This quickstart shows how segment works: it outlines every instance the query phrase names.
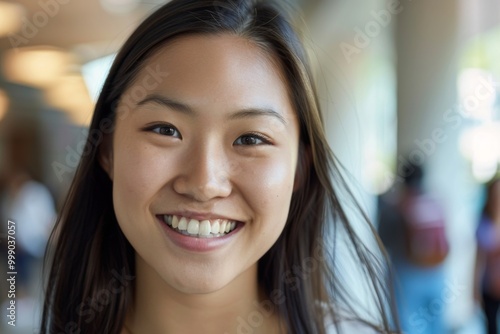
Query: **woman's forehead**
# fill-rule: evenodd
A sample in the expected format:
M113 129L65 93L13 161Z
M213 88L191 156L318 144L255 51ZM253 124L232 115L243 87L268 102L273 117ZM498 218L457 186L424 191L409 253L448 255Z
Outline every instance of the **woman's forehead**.
M221 35L193 35L180 37L167 44L154 53L143 65L133 85L142 85L144 89L153 92L162 92L177 97L193 106L214 103L232 103L240 105L256 104L273 105L280 108L291 108L288 87L277 61L273 60L273 55L266 51L249 39L229 34Z

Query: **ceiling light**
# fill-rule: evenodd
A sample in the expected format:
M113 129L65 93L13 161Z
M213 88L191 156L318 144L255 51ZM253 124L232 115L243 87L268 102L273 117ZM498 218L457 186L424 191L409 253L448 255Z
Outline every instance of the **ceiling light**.
M21 28L22 24L21 19L24 13L23 7L17 4L4 2L5 1L0 1L0 37L8 35L8 34L17 32Z
M62 77L51 86L46 89L46 99L49 104L58 108L66 112L69 116L72 122L79 125L88 125L92 116L94 105L88 93L84 80L80 74L71 74Z
M59 77L63 76L72 62L72 57L67 53L55 48L33 48L20 48L15 50L11 50L5 53L3 67L6 78L10 81L37 87L44 87L49 85L56 81Z

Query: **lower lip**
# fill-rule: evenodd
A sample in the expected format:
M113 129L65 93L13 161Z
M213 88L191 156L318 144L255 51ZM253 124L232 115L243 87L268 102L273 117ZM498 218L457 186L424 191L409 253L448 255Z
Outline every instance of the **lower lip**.
M177 246L185 250L195 252L207 252L215 250L222 248L228 244L232 242L242 228L244 224L238 224L234 230L230 233L226 235L219 237L207 238L203 238L193 237L181 234L175 231L159 218L156 218L162 227L165 232L167 238L171 241Z

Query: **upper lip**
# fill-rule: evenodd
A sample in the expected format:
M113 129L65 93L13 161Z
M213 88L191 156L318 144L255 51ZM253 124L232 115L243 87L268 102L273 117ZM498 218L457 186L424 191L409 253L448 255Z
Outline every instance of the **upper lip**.
M177 211L179 212L172 212L162 214L164 215L171 215L182 216L186 218L193 219L200 221L205 220L210 220L221 219L230 221L241 222L240 220L234 219L227 216L222 215L214 213L206 212L183 211Z

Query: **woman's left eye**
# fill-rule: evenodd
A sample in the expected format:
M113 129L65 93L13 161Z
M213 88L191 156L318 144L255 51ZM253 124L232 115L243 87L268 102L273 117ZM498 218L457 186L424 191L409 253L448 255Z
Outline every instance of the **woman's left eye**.
M164 136L169 136L178 138L182 139L182 137L180 133L177 129L177 128L172 125L166 124L159 124L149 127L147 130L157 133Z
M270 142L262 136L254 134L248 134L241 136L233 143L236 145L250 146L261 145L270 144Z

